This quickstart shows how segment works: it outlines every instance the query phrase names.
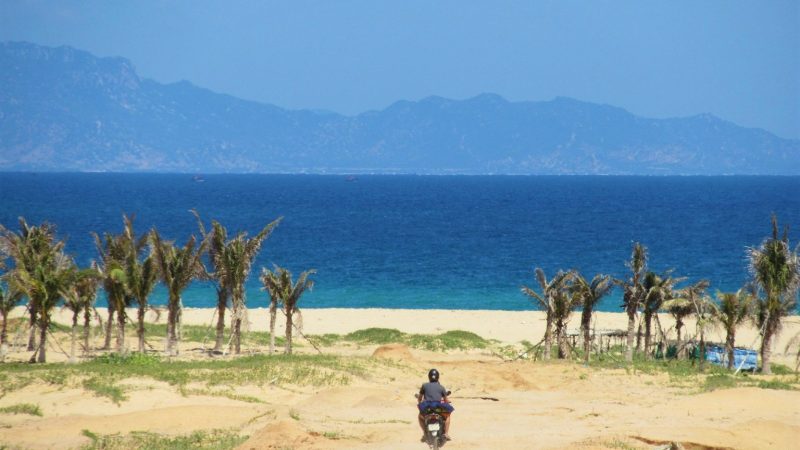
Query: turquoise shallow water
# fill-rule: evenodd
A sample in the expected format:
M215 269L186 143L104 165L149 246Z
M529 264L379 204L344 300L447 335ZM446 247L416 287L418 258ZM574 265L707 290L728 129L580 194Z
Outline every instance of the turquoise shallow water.
M531 303L518 291L521 284L533 284L532 267L542 266L549 275L561 268L575 268L590 276L601 272L623 277L632 241L640 240L650 249L651 267L659 272L673 267L676 276L711 279L713 289L734 290L747 280L745 247L757 245L770 231L770 213L777 213L781 223L790 225L794 243L800 233L800 177L594 177L362 176L350 181L343 176L277 175L207 175L199 183L189 175L115 174L0 174L0 223L15 229L18 215L32 222L47 220L55 223L80 265L96 257L89 230L120 232L122 212L135 213L137 228L143 232L155 225L165 237L181 242L198 229L189 208L197 208L205 219L217 218L231 230L245 229L253 232L280 215L285 219L265 245L255 267L279 264L295 271L317 268L316 289L301 300L306 307L350 307L500 309L531 309ZM186 306L212 306L215 299L212 286L196 283L183 296ZM263 306L267 301L254 275L246 288L250 306ZM600 310L618 310L619 296L613 295L600 304ZM154 303L165 301L162 289L154 293Z

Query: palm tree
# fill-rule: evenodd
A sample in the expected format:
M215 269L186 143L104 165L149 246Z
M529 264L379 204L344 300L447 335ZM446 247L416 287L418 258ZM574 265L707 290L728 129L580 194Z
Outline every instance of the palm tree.
M752 318L753 306L753 297L748 294L745 290L741 289L735 293L729 293L717 292L717 298L719 302L717 321L724 327L726 334L725 349L727 357L727 368L732 369L734 365L734 359L735 337L737 327Z
M0 325L0 358L4 357L7 352L8 342L7 330L8 316L11 311L21 302L24 297L24 293L12 286L0 284L0 317L2 321Z
M685 278L672 278L669 272L660 276L653 272L648 271L645 275L643 282L643 286L645 293L643 305L644 307L644 326L645 330L644 337L645 358L648 359L652 356L650 352L652 333L652 320L658 313L662 306L663 302L672 298L674 286Z
M709 286L708 280L700 280L694 284L678 290L675 293L675 297L664 302L662 306L676 317L676 329L678 337L678 344L679 352L683 353L680 330L684 324L682 319L689 315L694 315L696 319L696 324L697 334L700 338L700 367L702 371L705 358L705 332L709 327L713 325L716 314L716 305L704 294Z
M544 337L544 348L543 359L550 359L551 348L552 344L552 332L554 317L556 297L562 294L566 287L569 279L572 275L572 272L567 272L559 271L552 280L548 282L543 270L537 267L535 270L535 276L541 290L541 294L526 286L522 286L521 290L524 294L529 296L534 299L536 305L545 311L546 315L546 327Z
M229 290L225 283L226 280L221 271L214 267L214 262L224 250L227 239L227 229L218 222L212 222L212 231L208 233L197 211L193 209L190 211L196 218L203 241L208 243L207 248L210 263L214 270L212 273L203 265L203 279L211 282L214 286L217 293L217 319L214 352L221 352L224 342L225 316L229 298Z
M280 270L276 267L274 272L262 267L260 279L264 287L262 289L268 292L270 299L269 309L270 319L270 335L269 354L273 354L275 347L275 330L277 309L282 298L288 296L280 290L285 288L280 279Z
M232 335L231 346L238 355L241 350L241 326L246 310L246 298L244 286L252 268L252 264L260 249L263 242L280 222L280 218L267 225L253 238L247 239L247 232L241 232L233 239L224 243L220 248L213 252L213 262L216 276L223 280L220 284L230 289L233 309L233 315L231 321L231 331ZM214 229L223 228L218 223L214 222Z
M38 362L46 363L47 335L50 327L52 310L63 297L63 293L67 291L76 278L78 271L72 259L63 253L64 241L57 241L49 248L43 249L38 258L39 264L34 271L30 273L25 267L16 267L10 279L15 288L24 292L36 307L37 313L37 323L39 330L39 346L31 361L37 361L36 355L38 354Z
M642 279L647 269L647 249L640 242L635 242L633 248L630 261L626 263L627 267L631 270L631 277L627 280L619 280L616 282L623 287L623 305L628 317L626 349L626 362L632 362L633 358L634 332L636 317L639 309L643 304L646 292L642 283Z
M694 310L694 306L687 300L683 298L673 298L662 303L662 308L675 318L677 355L680 358L683 354L682 331L685 324L684 320L692 314Z
M196 278L202 276L202 266L201 257L205 250L205 241L195 248L195 237L191 236L182 248L178 248L171 242L166 242L162 240L157 230L153 229L150 234L152 248L158 272L168 291L168 313L166 350L169 355L174 356L178 355L178 328L182 312L181 292Z
M299 311L297 304L304 291L313 289L314 281L308 277L316 272L312 269L301 273L296 282L293 282L291 273L286 269L275 265L273 273L263 268L261 279L271 296L277 298L283 306L283 310L286 317L286 328L285 333L286 339L285 350L286 354L292 354L292 341L294 322L293 318L294 314Z
M132 301L128 288L125 266L128 259L129 245L124 234L116 236L105 232L102 238L96 233L92 233L100 261L99 270L101 274L103 288L106 294L108 306L108 318L103 349L109 350L115 315L117 320L116 350L121 353L124 349L125 329L127 318L126 307L130 305ZM125 221L129 220L124 216Z
M594 308L600 300L612 290L614 285L610 276L598 274L594 276L591 282L587 282L584 277L576 273L574 280L573 289L578 297L577 302L582 305L581 324L584 340L584 361L588 364L591 351L591 336L590 327Z
M23 217L19 217L20 232L16 233L7 229L0 224L0 253L11 258L15 265L15 269L24 270L29 273L33 273L43 257L48 254L50 249L55 245L55 228L46 222L38 226L29 226ZM36 326L38 315L38 305L29 297L28 307L30 331L28 343L28 351L34 351L36 347Z
M70 286L67 286L63 293L64 301L64 307L68 309L72 312L71 343L70 362L76 362L76 339L79 314L83 313L85 321L84 324L84 351L88 351L88 323L91 311L93 308L101 275L95 267L78 272Z
M771 374L770 362L772 339L780 331L783 318L794 313L797 303L797 292L800 285L800 261L797 250L791 251L788 238L788 230L785 230L782 238L778 237L777 217L772 215L772 237L763 241L759 247L748 249L750 271L760 294L757 304L757 322L761 330L762 336L761 354L762 362L762 373Z
M554 329L556 337L558 350L558 359L565 359L569 354L569 349L567 345L566 334L567 324L572 313L577 305L580 304L580 297L575 295L570 295L571 287L568 279L563 289L559 290L553 297L553 317Z
M141 261L140 256L148 242L148 234L137 239L133 226L133 219L123 215L124 224L123 243L127 246L124 263L126 290L131 298L137 303L137 327L138 349L141 353L145 353L145 314L149 305L148 299L154 288L158 279L158 273L152 248L150 253Z

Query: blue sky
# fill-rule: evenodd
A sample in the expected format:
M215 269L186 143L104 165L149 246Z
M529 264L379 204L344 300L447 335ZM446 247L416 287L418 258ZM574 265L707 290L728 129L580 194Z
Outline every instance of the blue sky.
M167 83L184 79L213 90L289 108L325 109L348 114L383 108L400 99L415 100L431 95L460 99L486 92L495 92L511 100L548 100L558 95L619 106L648 117L671 117L711 113L744 126L764 128L783 137L800 138L800 1L671 1L667 2L543 1L509 2L451 1L218 1L0 1L0 40L22 40L49 46L69 45L103 56L123 56L132 60L141 76Z

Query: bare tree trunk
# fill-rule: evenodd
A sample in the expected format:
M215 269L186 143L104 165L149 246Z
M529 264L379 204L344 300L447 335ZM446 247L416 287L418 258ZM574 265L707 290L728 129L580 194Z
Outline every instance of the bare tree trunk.
M636 340L636 351L637 353L642 351L642 346L641 348L642 343L643 331L642 332L643 324L641 320L640 319L638 326L637 325Z
M544 346L543 359L548 360L551 358L552 336L552 315L550 311L547 311L546 316L546 327L544 337Z
M676 318L676 324L677 342L676 357L680 360L683 356L684 352L681 333L682 328L684 324L681 318Z
M234 311L234 315L232 327L233 338L232 341L232 345L234 348L235 354L241 354L241 324L242 320Z
M556 323L556 334L558 350L558 359L565 359L567 355L566 343L566 339L565 324L560 318Z
M277 302L273 299L270 304L270 340L269 353L270 355L274 353L275 345L275 328L276 322Z
M90 308L88 306L84 311L84 321L83 332L84 348L84 352L89 352L90 348L90 344L89 340L90 334L91 312Z
M650 351L651 345L651 336L652 312L646 312L644 316L645 333L644 336L644 343L645 359L649 360L651 357Z
M762 363L762 374L771 374L771 344L772 338L774 333L770 326L772 324L768 323L764 330L764 334L760 351L761 355Z
M0 330L0 361L4 360L5 357L8 352L8 340L7 333L8 311L2 311L2 324Z
M46 363L46 343L47 333L49 326L49 319L46 315L42 315L40 322L40 335L39 344L38 363Z
M728 358L727 365L728 369L733 369L734 365L734 359L735 337L735 329L733 330L729 330L727 334L726 339L725 350Z
M286 319L287 317L286 326L286 332L285 330L286 341L285 348L286 354L292 354L292 325L293 325L292 321L293 309L287 309Z
M8 311L2 311L0 313L2 316L2 323L0 326L0 345L7 345L7 327L8 315Z
M632 362L633 358L634 342L634 332L635 326L636 310L632 311L628 311L628 324L627 328L626 351L626 355L625 357L627 362Z
M699 361L699 369L702 373L704 371L706 355L706 349L704 337L704 331L701 327L700 334L700 349L698 357Z
M70 362L76 362L76 345L77 335L78 317L79 311L74 311L72 319L71 338Z
M591 335L590 330L592 310L584 307L581 318L581 330L583 331L584 345L584 362L588 364L590 359L591 345Z
M34 303L30 305L29 312L29 322L30 328L28 344L27 351L34 351L36 348L36 325L37 309Z
M145 353L145 329L144 322L146 309L146 305L143 300L139 300L139 305L137 317L138 326L137 330L138 342L138 348L140 353Z
M178 302L173 298L169 300L168 311L167 336L167 352L169 356L177 356L179 352L177 346L178 342L176 326L177 328L178 312Z
M221 287L216 290L218 295L217 312L216 338L214 351L218 352L222 351L224 343L225 316L228 298L226 289Z
M109 350L111 346L111 340L114 321L114 316L115 308L114 303L116 303L109 298L108 305L108 317L106 325L105 339L104 341L103 350Z
M122 353L124 351L125 341L125 330L127 315L125 309L125 305L123 304L117 308L117 319L118 323L117 325L116 348L118 353Z

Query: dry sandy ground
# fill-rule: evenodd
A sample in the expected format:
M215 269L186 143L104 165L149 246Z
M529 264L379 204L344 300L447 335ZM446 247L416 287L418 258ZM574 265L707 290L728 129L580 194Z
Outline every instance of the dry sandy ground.
M436 353L395 345L332 348L324 351L395 360L343 387L328 388L276 387L243 387L240 393L264 400L258 404L202 395L181 396L174 387L150 380L127 380L129 399L118 406L78 389L68 389L36 384L0 397L0 407L20 403L40 404L44 417L0 414L0 444L29 448L73 448L87 443L80 430L87 429L105 434L142 430L177 435L215 428L234 428L251 437L240 449L425 449L415 418L414 393L431 366L441 370L443 384L454 392L453 439L444 449L547 448L661 448L671 442L680 442L685 448L796 449L800 440L800 391L739 388L698 394L696 389L674 385L665 374L652 375L614 370L588 369L572 362L505 362L485 351ZM309 334L344 333L369 327L389 327L408 332L427 333L463 328L510 344L524 339L539 341L542 317L534 312L447 311L421 312L396 310L305 310L304 331ZM622 328L626 320L619 314L599 314L597 328ZM214 313L209 310L192 310L186 312L185 323L209 324ZM800 330L798 317L790 318L776 350L782 352L786 341ZM251 329L266 328L266 311L250 310ZM755 332L751 330L741 332L740 342L749 344Z

